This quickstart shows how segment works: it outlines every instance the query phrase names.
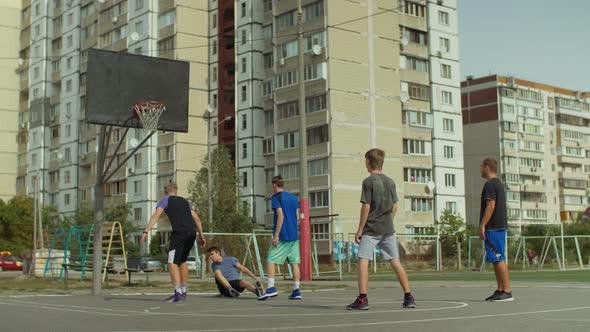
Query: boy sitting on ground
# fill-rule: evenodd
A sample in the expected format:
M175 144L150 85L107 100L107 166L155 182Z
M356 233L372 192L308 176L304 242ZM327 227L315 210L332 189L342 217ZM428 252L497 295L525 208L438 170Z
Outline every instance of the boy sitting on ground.
M211 269L215 275L215 281L221 296L229 297L239 297L242 292L247 289L258 297L263 293L261 282L248 268L240 264L236 257L228 256L222 256L219 247L213 246L207 250L211 263ZM247 281L239 279L238 270L248 275L255 280L255 285L253 285Z

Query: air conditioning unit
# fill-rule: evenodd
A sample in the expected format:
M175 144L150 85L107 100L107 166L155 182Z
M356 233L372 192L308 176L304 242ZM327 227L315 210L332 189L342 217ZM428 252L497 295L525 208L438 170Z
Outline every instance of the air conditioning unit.
M133 167L129 167L128 170L128 174L131 175L135 174L135 168Z
M437 0L438 5L443 5L444 1L445 0Z
M285 60L286 59L282 58L279 60L279 65L282 66L286 65L285 64Z

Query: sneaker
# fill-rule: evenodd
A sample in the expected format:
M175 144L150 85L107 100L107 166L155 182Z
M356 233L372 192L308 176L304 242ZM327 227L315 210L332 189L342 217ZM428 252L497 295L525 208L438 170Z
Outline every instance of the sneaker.
M233 297L236 298L240 296L240 293L236 290L234 288L230 288L229 290L229 294Z
M175 303L184 302L185 300L185 296L181 293L175 293L174 296L173 300L171 302Z
M363 298L357 297L355 301L347 306L346 309L349 310L367 310L370 308L368 303L368 299L367 297Z
M271 297L275 297L279 294L278 293L275 287L269 287L262 295L258 297L258 300L262 301L267 299Z
M255 293L257 297L260 297L264 292L262 285L260 282L256 282L255 285L256 289Z
M173 302L174 299L176 295L176 291L174 294L164 299L165 302Z
M499 296L502 292L503 291L495 290L494 293L486 298L485 299L484 301L491 302L491 300L495 297Z
M514 300L511 293L502 292L497 296L493 297L491 300L491 302L510 302Z
M416 308L416 305L414 297L411 295L404 297L403 308Z
M291 300L298 300L302 299L300 290L299 289L295 289L291 294L288 298Z

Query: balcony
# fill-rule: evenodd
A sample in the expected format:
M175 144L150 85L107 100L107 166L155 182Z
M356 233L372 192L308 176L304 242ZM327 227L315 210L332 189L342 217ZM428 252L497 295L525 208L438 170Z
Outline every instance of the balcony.
M546 192L546 187L541 184L525 184L521 186L521 191L525 192L538 193L542 193Z

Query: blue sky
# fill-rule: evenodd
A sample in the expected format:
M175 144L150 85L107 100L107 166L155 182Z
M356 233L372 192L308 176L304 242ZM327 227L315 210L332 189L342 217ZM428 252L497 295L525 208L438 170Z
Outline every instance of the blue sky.
M512 75L521 78L573 90L590 91L590 0L458 0L461 74L463 80L468 74L477 77L491 74Z

